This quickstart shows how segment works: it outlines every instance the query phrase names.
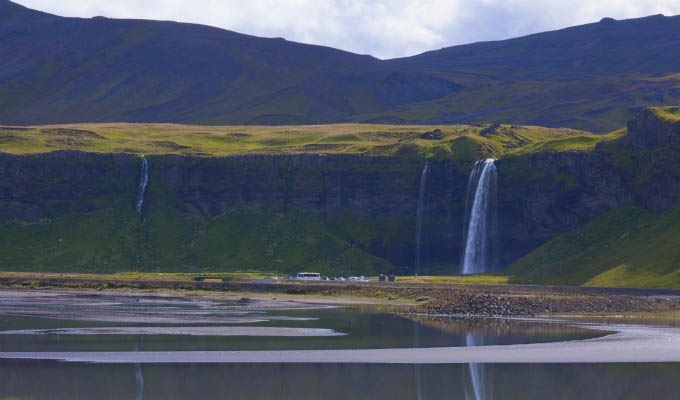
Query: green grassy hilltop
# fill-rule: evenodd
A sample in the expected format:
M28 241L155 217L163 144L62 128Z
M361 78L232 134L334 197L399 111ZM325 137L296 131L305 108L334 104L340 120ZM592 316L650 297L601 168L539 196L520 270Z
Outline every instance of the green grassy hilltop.
M593 134L572 129L490 124L482 125L446 125L438 126L404 125L342 124L297 126L204 126L165 124L121 124L81 124L27 127L0 127L0 152L19 154L41 153L59 150L75 150L89 152L143 154L149 155L178 154L202 157L242 154L303 153L381 155L396 155L403 151L415 150L422 157L474 159L480 155L497 156L546 151L589 150L601 141L613 139L622 135L624 130L605 135Z

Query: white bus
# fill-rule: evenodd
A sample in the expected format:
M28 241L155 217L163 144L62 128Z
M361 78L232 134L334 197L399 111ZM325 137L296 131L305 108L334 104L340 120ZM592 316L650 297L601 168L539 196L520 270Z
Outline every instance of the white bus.
M322 280L320 273L310 272L301 272L297 274L296 279L299 280Z

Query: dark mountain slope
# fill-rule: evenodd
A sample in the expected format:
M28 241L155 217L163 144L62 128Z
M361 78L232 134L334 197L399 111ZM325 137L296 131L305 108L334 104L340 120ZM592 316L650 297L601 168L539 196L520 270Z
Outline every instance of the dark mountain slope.
M445 72L458 71L476 72L497 79L507 80L528 79L559 79L563 80L622 73L636 73L661 75L678 71L680 64L680 16L671 17L657 16L618 21L611 19L604 19L598 23L589 24L502 41L485 42L446 48L407 58L391 60L390 63Z
M0 124L121 121L226 124L287 124L352 121L364 122L431 123L497 121L607 131L620 127L645 105L680 104L680 17L652 17L622 21L612 20L509 40L452 47L407 58L383 61L334 49L274 39L260 38L205 26L161 21L65 18L30 10L5 0L0 0Z
M387 61L390 68L414 71L426 70L441 77L457 80L466 89L444 99L391 113L393 117L414 116L414 109L418 109L417 117L424 121L442 122L495 120L504 122L569 127L594 131L610 131L622 126L646 105L680 104L680 24L680 17L657 16L619 21L605 19L600 22L508 40L451 47L413 57Z

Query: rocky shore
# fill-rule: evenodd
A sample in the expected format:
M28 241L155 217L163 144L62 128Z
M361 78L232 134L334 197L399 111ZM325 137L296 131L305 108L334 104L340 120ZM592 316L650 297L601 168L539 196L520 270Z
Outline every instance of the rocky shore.
M399 282L395 283L371 282L360 283L338 282L252 281L234 282L204 282L161 280L121 280L63 277L59 278L34 276L24 278L0 276L0 287L11 288L49 289L56 288L60 289L137 290L169 290L187 293L195 291L218 295L225 294L246 296L267 294L297 297L334 298L351 297L368 299L385 304L406 302L411 304L407 311L433 315L520 316L572 313L578 314L603 313L670 312L680 310L680 290L600 288L567 286L492 285L436 284Z

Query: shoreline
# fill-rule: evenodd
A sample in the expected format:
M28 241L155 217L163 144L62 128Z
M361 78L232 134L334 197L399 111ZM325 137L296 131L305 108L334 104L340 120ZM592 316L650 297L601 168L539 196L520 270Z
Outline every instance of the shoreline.
M406 312L436 315L453 315L523 317L568 314L664 313L680 313L680 290L666 289L634 289L557 286L442 283L384 282L350 282L324 281L320 282L274 281L259 279L241 279L231 282L196 282L183 275L183 280L155 279L123 279L119 276L82 277L65 274L0 273L0 288L10 290L38 290L44 293L63 291L87 291L101 293L109 291L139 295L146 293L164 293L168 295L224 298L245 297L276 299L280 298L302 303L336 305L367 304L393 306Z
M599 338L545 343L459 347L404 348L345 350L216 351L74 352L0 352L0 360L41 360L69 362L113 364L135 364L218 363L240 364L253 363L312 364L325 363L360 364L452 364L487 363L630 363L680 362L680 328L664 328L632 325L628 326L623 325L569 324L581 328L614 332Z
M473 317L537 321L600 332L602 336L591 338L538 343L460 347L426 347L302 350L114 351L0 352L0 360L43 360L108 364L129 363L279 363L303 364L324 363L402 364L518 363L609 363L632 362L680 362L680 326L669 327L601 322L584 322L585 315L577 319L536 317L518 316L479 316ZM0 295L5 301L1 314L60 319L108 321L114 318L115 322L143 322L135 319L137 314L143 315L145 322L180 324L211 323L228 323L232 326L206 327L116 327L28 329L25 334L55 333L60 334L106 334L112 332L146 334L180 334L238 336L246 333L256 336L323 336L336 334L326 329L281 328L237 326L244 322L251 323L264 319L276 319L281 317L260 315L261 311L277 311L342 306L377 305L341 297L331 298L324 304L302 295L285 295L281 298L260 294L251 299L228 293L129 292L57 289L32 290L0 289ZM219 303L225 313L222 319L206 320L192 318L176 308L180 305L191 301L196 305ZM114 299L125 297L125 302L142 307L131 314L126 306L120 311L102 315L100 306L114 305ZM428 311L427 305L406 306L382 309L385 312L399 312ZM160 304L171 305L166 313L154 314L155 321L148 321L147 309ZM254 313L251 321L243 311ZM50 306L45 309L43 304L48 298ZM22 306L15 311L13 301ZM440 317L455 317L444 313ZM464 318L473 315L457 315ZM7 334L23 333L11 331Z

